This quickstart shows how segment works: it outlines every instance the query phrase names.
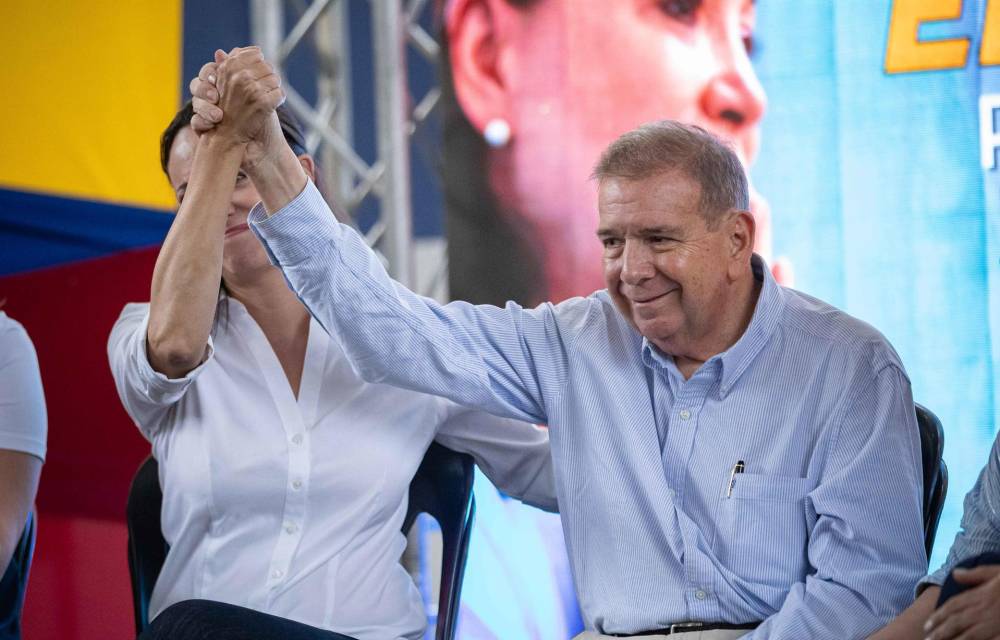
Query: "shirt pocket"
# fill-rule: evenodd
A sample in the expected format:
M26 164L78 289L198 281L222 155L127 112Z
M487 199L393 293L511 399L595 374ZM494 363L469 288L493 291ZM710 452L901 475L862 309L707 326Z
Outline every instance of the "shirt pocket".
M803 580L808 566L807 549L809 534L809 519L807 511L807 495L813 484L808 478L772 475L743 473L735 475L730 495L728 481L720 499L718 520L719 528L715 543L715 552L720 562L745 582L774 587L786 592L791 584Z

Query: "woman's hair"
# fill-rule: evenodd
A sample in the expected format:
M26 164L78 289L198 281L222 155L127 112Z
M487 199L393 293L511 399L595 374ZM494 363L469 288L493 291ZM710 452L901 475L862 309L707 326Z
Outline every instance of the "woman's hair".
M162 134L160 144L160 160L163 173L168 174L168 164L170 151L175 138L182 129L189 126L194 115L193 103L189 99L175 115ZM305 138L300 123L288 107L281 105L276 109L284 138L297 157L308 153L305 147Z

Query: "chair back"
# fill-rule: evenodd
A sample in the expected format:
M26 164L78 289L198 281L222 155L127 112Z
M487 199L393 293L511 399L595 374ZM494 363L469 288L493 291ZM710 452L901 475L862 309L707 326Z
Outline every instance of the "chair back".
M7 567L0 581L0 639L7 640L15 640L21 637L21 630L20 619L29 572L34 549L36 532L34 513L29 513L24 529Z
M437 521L441 529L443 546L441 575L435 640L452 640L455 634L462 584L475 512L475 501L472 493L474 466L471 456L453 451L435 442L428 449L409 488L409 505L402 529L404 534L408 533L419 513L427 513Z
M915 408L921 443L923 478L923 503L925 551L930 558L948 487L948 470L943 458L944 436L941 422L931 411L919 404L915 404Z
M410 486L408 508L402 529L403 534L408 533L419 513L429 513L439 524L442 532L443 548L437 624L435 640L453 640L461 589L475 509L472 487L474 475L472 457L451 450L432 442ZM128 558L132 584L134 615L137 635L149 626L149 604L155 583L169 548L162 535L161 524L162 497L156 460L149 456L141 465L132 481L126 511L128 531Z
M132 481L127 499L126 516L128 535L128 561L132 586L134 619L137 634L146 630L149 624L149 605L155 583L162 568L169 547L163 537L161 527L162 492L159 482L157 461L149 455L141 464Z

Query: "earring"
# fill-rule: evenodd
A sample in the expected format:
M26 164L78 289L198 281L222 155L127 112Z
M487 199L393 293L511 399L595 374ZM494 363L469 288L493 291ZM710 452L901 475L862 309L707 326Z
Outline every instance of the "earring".
M483 133L483 136L488 145L494 148L500 148L507 145L511 137L511 129L509 124L504 118L493 118L487 123Z

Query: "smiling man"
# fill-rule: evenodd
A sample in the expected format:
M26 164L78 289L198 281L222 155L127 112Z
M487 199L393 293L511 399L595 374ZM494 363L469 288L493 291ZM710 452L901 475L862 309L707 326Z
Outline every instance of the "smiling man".
M779 286L753 251L754 229L745 174L737 156L714 136L698 128L665 120L627 133L607 148L596 169L607 291L531 309L435 303L391 281L377 257L354 230L336 223L319 194L278 144L268 155L278 177L284 167L297 176L277 178L250 215L251 225L302 301L329 332L338 334L353 365L366 379L434 393L490 412L549 425L561 514L588 639L612 636L711 638L861 639L903 609L927 565L922 542L919 441L908 379L894 350L875 329L809 296ZM204 109L205 117L221 118L216 109Z

